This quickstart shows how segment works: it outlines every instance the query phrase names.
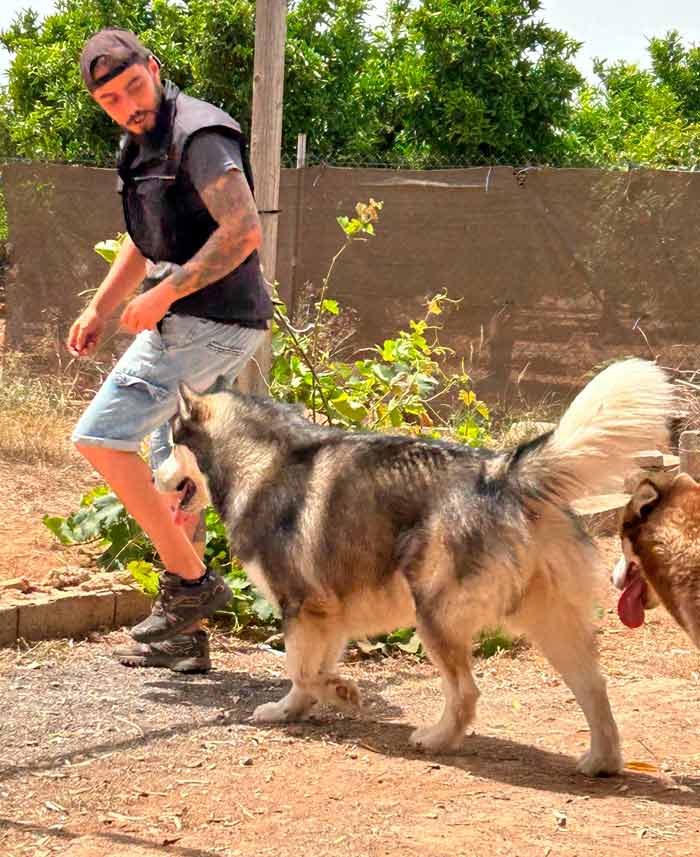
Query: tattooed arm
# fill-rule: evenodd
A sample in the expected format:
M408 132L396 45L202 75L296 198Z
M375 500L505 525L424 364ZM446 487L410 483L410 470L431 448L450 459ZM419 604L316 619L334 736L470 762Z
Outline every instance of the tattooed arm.
M240 265L252 252L260 247L262 234L255 202L243 173L237 169L231 169L200 190L201 197L218 227L195 255L160 284L131 301L122 315L121 324L133 334L154 327L176 300L191 294L220 279Z
M192 259L175 271L162 285L172 290L173 301L193 293L218 280L236 268L255 250L259 248L262 234L256 206L244 175L235 169L226 173L201 191L201 196L211 215L218 224L218 228Z

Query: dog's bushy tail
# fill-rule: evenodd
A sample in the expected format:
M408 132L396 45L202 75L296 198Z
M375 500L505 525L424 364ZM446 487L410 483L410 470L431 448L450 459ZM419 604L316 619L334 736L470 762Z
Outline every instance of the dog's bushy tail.
M673 387L664 372L654 363L640 359L629 359L612 364L597 375L576 397L553 432L537 441L522 445L515 453L511 466L522 477L532 480L543 489L568 503L586 493L593 494L620 489L625 475L632 465L633 456L645 450L653 449L668 439L667 420L671 413L673 402Z

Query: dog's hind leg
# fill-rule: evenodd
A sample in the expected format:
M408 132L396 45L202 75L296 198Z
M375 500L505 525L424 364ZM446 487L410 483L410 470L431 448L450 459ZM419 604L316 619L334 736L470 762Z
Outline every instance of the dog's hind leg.
M590 728L591 742L589 751L578 761L578 770L589 776L604 776L618 774L623 769L618 730L611 711L605 681L600 671L592 624L586 615L587 603L581 606L566 602L561 591L551 592L545 587L539 596L530 595L514 619L518 628L523 630L539 647L573 693L583 712Z
M359 706L359 691L354 683L328 672L334 667L346 641L344 633L333 622L299 616L289 621L285 637L287 671L293 684L287 695L277 702L271 702L258 706L253 715L253 722L284 722L303 719L317 701L329 703L343 709Z

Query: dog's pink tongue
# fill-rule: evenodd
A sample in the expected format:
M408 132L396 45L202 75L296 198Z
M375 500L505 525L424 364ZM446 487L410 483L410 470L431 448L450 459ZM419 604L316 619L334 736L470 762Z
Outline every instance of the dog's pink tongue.
M627 626L631 628L636 628L643 625L645 617L645 613L643 601L643 597L645 585L643 578L637 577L625 588L620 597L618 603L618 614L621 621Z

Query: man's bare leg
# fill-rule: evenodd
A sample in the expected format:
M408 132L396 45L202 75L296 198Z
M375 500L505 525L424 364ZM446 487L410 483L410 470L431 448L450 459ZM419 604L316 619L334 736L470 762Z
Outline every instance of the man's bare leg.
M150 470L138 454L78 443L77 448L103 477L121 500L127 510L151 539L168 574L161 576L160 589L149 617L131 628L130 633L136 641L146 644L156 643L190 630L201 620L225 608L232 595L225 581L217 573L207 571L185 528L174 523L171 511L172 498L156 489ZM197 536L201 549L204 534L196 532L197 525L192 521L192 538Z
M187 516L183 524L183 529L187 537L191 543L199 559L203 562L206 544L206 524L204 510L202 512L191 516ZM191 634L203 628L202 622L197 622L182 631L183 634ZM176 498L172 498L172 503L176 502Z
M170 508L171 498L157 490L153 483L150 469L137 453L78 443L77 449L103 477L123 503L126 509L148 535L157 551L166 571L188 580L195 580L201 577L205 570L204 564L183 527L177 526L172 519ZM194 537L194 521L191 528Z

